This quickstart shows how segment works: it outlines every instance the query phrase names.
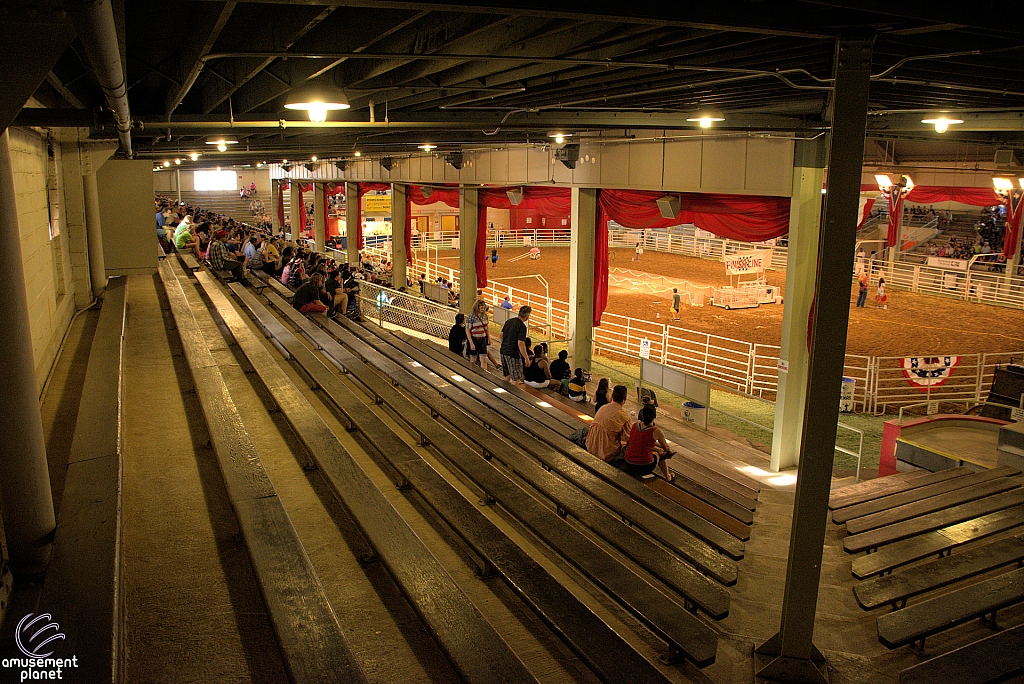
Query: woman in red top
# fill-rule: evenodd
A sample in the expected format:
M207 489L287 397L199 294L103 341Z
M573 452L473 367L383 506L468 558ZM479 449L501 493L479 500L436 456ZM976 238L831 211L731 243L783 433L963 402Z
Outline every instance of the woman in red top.
M675 476L669 472L666 461L673 455L667 444L663 431L654 425L655 411L652 406L645 406L639 411L638 420L632 427L625 453L626 472L636 477L652 474L656 468L660 470L664 480L671 482Z

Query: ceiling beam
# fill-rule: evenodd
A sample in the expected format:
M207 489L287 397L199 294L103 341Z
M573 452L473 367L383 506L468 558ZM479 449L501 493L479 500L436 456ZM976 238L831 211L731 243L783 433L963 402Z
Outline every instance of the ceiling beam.
M186 96L198 78L205 64L203 57L211 51L238 2L226 2L207 32L204 40L200 40L201 36L194 34L190 35L186 44L182 49L179 60L179 73L185 74L178 89L167 91L166 114L169 118Z

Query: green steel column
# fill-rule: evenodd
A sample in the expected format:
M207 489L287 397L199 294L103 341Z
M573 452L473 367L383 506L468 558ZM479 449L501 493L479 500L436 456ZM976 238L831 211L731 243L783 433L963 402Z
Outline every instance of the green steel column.
M769 681L826 683L826 679L815 663L824 659L812 643L814 629L830 488L850 307L850 285L856 238L856 223L869 94L872 40L838 40L834 62L835 68L834 112L830 145L828 182L823 225L820 231L807 387L799 453L800 467L797 480L782 611L779 632L756 650L758 654L775 658L756 674Z
M293 179L290 183L289 189L290 197L291 240L297 240L301 237L300 226L300 205L303 203L299 196L299 186L301 182Z
M568 339L568 350L573 366L591 370L594 333L593 328L595 242L597 212L597 189L572 187L571 192L571 225Z
M0 387L0 444L0 501L11 569L16 576L39 573L45 569L55 518L50 486L47 458L36 380L28 304L26 293L18 216L8 134L6 130L0 136L0 244L4 245L4 256L0 261L0 328L0 354L5 364L4 379Z
M826 149L824 137L808 141L795 141L785 294L775 416L770 469L776 472L797 465L807 379L809 355L806 343L808 317L814 296L815 272L819 242L820 218Z
M469 314L476 299L477 284L477 273L475 259L475 252L479 209L478 202L479 195L477 189L462 187L460 191L460 290L459 309L462 313Z
M407 281L408 254L406 248L405 235L407 228L407 209L406 198L407 186L399 184L392 184L392 250L393 272L392 282L394 289L406 285Z

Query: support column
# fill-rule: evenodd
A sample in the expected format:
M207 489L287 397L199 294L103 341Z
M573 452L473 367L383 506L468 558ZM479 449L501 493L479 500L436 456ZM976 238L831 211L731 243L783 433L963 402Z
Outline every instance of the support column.
M824 137L813 140L795 140L793 180L788 238L786 282L780 356L783 367L779 371L770 469L775 472L797 465L806 391L809 354L806 343L808 318L814 296L815 270L817 263L824 171L827 150Z
M477 274L475 258L475 252L477 237L478 213L480 209L478 202L479 198L478 190L474 188L460 188L460 287L459 310L465 314L469 314L476 299L477 285Z
M272 179L270 185L269 209L272 228L272 234L279 234L283 232L283 227L279 218L278 211L278 206L280 201L278 196L279 190L280 180Z
M400 184L392 184L392 264L393 268L392 285L396 289L407 284L408 253L406 249L407 213L407 186Z
M83 177L88 242L91 285L94 297L100 298L106 286L106 275L97 181L94 169L90 169Z
M0 244L5 245L4 258L0 259L0 355L5 364L4 382L0 386L0 400L4 407L0 414L0 474L0 500L11 568L15 575L40 573L45 568L55 521L36 377L21 247L21 241L8 134L5 130L0 138Z
M597 217L597 189L572 187L571 192L571 227L569 305L568 318L568 352L573 366L591 370L593 341L594 278L596 221Z
M325 248L327 213L325 209L325 185L322 183L314 183L314 228L313 233L316 251L322 253L324 252Z
M784 594L779 632L756 650L758 654L775 658L756 674L771 681L824 683L828 681L815 664L824 660L812 642L816 612L834 452L850 308L849 292L856 240L856 215L858 206L870 80L872 40L841 40L837 42L832 130L826 203L823 225L820 232L807 387L799 453L800 468L797 480Z
M347 249L346 247L347 260L350 265L356 266L359 262L359 250L358 241L356 238L357 224L361 219L360 203L357 183L346 183L346 231Z
M299 190L300 181L296 180L292 180L289 187L290 197L291 240L297 240L301 238L299 221L300 213L299 209L303 201L300 201Z
M181 199L181 191L180 182L181 184L180 175L180 169L176 168L175 171L175 182L176 188L177 200L180 205Z

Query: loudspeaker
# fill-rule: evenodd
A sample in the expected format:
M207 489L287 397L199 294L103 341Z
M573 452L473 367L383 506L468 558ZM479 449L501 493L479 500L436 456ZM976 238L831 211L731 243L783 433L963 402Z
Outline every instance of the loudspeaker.
M561 149L556 149L553 154L554 158L570 169L574 169L579 158L579 144L573 143L564 145Z
M339 160L334 162L335 167L341 172L344 173L347 169L347 160Z
M994 163L1002 165L1015 165L1016 163L1015 155L1013 150L1005 150L1001 149L996 151L994 157Z
M463 152L453 152L449 153L445 156L445 161L451 165L456 169L459 170L463 167Z
M430 198L434 192L434 188L430 186L421 186L421 192L424 198Z
M286 173L290 173L292 169L292 165L290 164L286 164L282 165L282 170Z
M312 174L315 168L313 164L311 163L304 163L303 165L305 169L311 173Z
M507 190L506 195L507 193L508 198L512 205L517 206L522 202L524 194L522 188L514 188Z
M679 213L681 206L680 199L676 196L672 196L671 195L657 199L656 202L663 218L675 218Z
M382 157L380 160L380 165L386 170L390 172L392 168L393 164L393 159L390 157Z

